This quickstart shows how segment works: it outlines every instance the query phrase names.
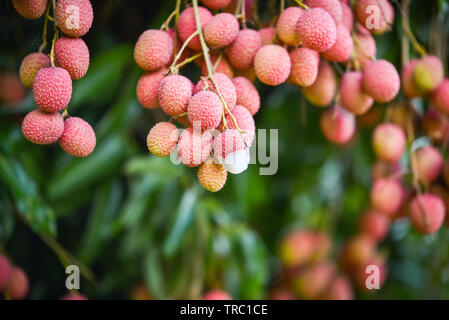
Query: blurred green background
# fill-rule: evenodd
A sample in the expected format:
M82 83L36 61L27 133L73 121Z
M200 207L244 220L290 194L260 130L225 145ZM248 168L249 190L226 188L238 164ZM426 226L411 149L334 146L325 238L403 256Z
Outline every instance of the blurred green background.
M328 231L332 236L332 256L336 257L344 241L356 232L358 219L369 202L373 156L370 145L371 127L360 127L353 142L344 148L333 146L324 139L318 125L321 110L308 105L297 88L288 85L272 88L256 83L261 95L262 106L255 118L257 128L279 129L279 171L273 176L259 176L259 164L251 165L246 173L229 176L224 189L216 194L207 193L197 183L195 170L149 155L145 141L148 131L157 122L168 118L159 110L144 110L137 101L134 93L138 77L142 74L133 61L132 50L139 35L147 28L158 28L174 8L175 1L92 1L95 15L93 27L84 38L90 50L91 64L87 76L75 82L69 110L71 115L80 116L93 125L97 135L96 151L86 159L76 159L67 155L57 146L43 147L31 144L21 135L20 124L25 113L35 108L30 90L18 106L0 107L0 243L16 264L24 268L30 278L30 299L53 299L65 294L65 264L82 263L81 292L90 298L130 299L134 285L144 282L153 298L198 298L209 289L219 287L228 290L234 298L249 299L265 298L271 288L279 281L281 266L277 256L279 240L286 231L298 227ZM370 295L359 293L356 297L367 299L386 299L449 298L449 232L445 226L436 236L423 237L410 228L409 222L398 220L379 249L388 255L389 276L382 290ZM9 0L0 3L0 72L18 71L21 61L26 54L37 50L41 42L43 20L25 20L14 11ZM446 44L449 29L447 4L442 1L412 1L411 14L412 28L421 42L427 46L431 25L437 18L444 26ZM400 34L396 30L377 38L378 54L400 66ZM263 18L278 14L276 1L259 0L259 9ZM200 75L194 64L185 71L194 82Z

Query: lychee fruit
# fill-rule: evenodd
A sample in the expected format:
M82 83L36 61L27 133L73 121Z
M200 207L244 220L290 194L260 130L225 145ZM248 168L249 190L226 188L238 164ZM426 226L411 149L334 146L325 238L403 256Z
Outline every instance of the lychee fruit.
M160 105L162 109L167 115L172 116L176 116L182 113L186 112L191 96L192 98L193 85L190 80L186 77L181 75L171 75L164 77L160 84L158 92L158 97Z
M55 12L55 20L59 29L66 35L70 37L76 38L84 36L88 32L91 27L93 20L93 11L92 6L89 0L58 0L56 5Z
M276 35L276 29L272 27L265 27L267 28L262 28L258 31L261 37L262 42L262 46L270 44L277 44L280 42L279 41ZM296 22L294 26L293 28L295 28L296 24Z
M433 234L437 232L440 228L444 221L445 213L445 208L443 200L439 196L432 194L422 194L415 196L411 203L411 219L414 226L420 233L425 234Z
M334 277L335 273L335 268L332 264L328 263L322 263L324 264L313 265L308 267L298 275L293 284L296 292L304 299L317 299L321 297L326 291L331 282Z
M178 141L179 133L177 127L173 124L169 122L160 122L155 125L152 128L149 132L147 138L147 146L150 152L154 155L160 157L166 157L172 152L176 145Z
M216 289L208 292L204 295L203 300L232 300L232 298L227 292L220 290Z
M296 31L296 27L299 17L306 11L300 8L292 6L285 9L280 15L277 22L276 27L276 33L280 40L287 44L291 46L298 46L300 43L300 39L298 34Z
M237 36L239 32L239 24L235 16L229 13L219 13L211 18L204 27L204 36L207 44L213 48L221 48L227 46L233 42Z
M432 146L425 146L415 151L417 170L416 174L418 179L424 184L428 185L436 180L439 176L442 170L443 164L443 157L438 149Z
M72 38L62 37L56 41L55 46L54 52L55 56L55 62L57 66L66 69L69 73L73 81L82 78L86 73L89 67L89 63L90 59L89 54L89 50L87 46L84 41L80 38Z
M399 162L394 163L377 160L372 167L371 172L371 176L373 181L379 178L391 177L392 178L397 177L398 179L400 178L401 168Z
M201 131L195 124L194 127L190 127L182 131L181 135L180 135L177 147L178 149L178 155L180 159L183 164L189 167L195 167L201 164L209 158L212 149L212 145L213 139L212 134L208 131L201 132Z
M235 76L238 77L243 77L247 79L252 82L253 82L256 80L256 76L255 73L254 68L248 68L250 69L240 70L235 70Z
M316 51L307 48L301 47L303 48L298 48L290 52L291 68L290 79L293 83L302 87L307 87L312 85L316 80L318 73L320 60L319 55Z
M385 263L385 259L376 253L372 258L364 264L359 266L353 271L353 275L355 282L360 290L364 292L369 293L377 290L375 286L378 280L379 289L385 283L387 276L388 271ZM379 277L373 277L372 268L375 267L377 268Z
M68 117L64 122L64 131L62 136L59 140L59 144L62 149L69 154L75 157L86 157L91 154L94 150L96 145L96 136L94 131L90 124L84 120L80 118L76 117Z
M138 81L136 90L136 94L137 98L141 105L145 108L153 109L159 107L158 93L161 81L164 79L164 75L168 69L164 68L152 73L148 72L142 75Z
M240 30L236 38L232 44L228 48L226 52L229 61L234 68L240 70L250 69L253 65L254 58L256 54L262 45L262 40L260 35L257 31L250 29L244 29Z
M285 82L288 78L290 74L291 68L291 64L290 57L288 51L284 48L278 45L266 45L259 50L256 55L254 61L254 67L257 78L262 82L267 85L276 86Z
M29 281L27 276L21 267L12 266L11 269L10 280L7 286L6 292L7 291L11 299L15 300L19 300L24 299L27 295L29 291Z
M174 44L173 40L167 32L159 30L148 30L141 34L134 48L134 60L139 67L146 71L155 71L169 64L173 56Z
M351 8L347 3L341 2L340 2L342 13L341 24L347 28L347 30L352 31L354 22L354 16Z
M0 75L0 101L6 104L13 104L21 102L25 98L26 92L25 88L22 84L18 75L18 74L11 72L6 72L1 74Z
M449 79L445 78L441 83L436 90L432 93L431 97L431 101L434 106L441 112L444 114L448 115L449 113Z
M374 101L369 95L365 94L362 90L362 73L357 71L349 71L344 74L341 78L340 87L340 97L341 105L347 110L357 115L361 115L367 112L373 105Z
M416 86L414 78L414 71L415 67L418 62L418 60L416 59L412 59L404 66L401 72L401 82L402 88L406 96L410 98L418 97L423 95L423 92Z
M46 55L37 51L26 56L23 60L21 64L19 73L21 82L24 86L28 88L32 88L35 76L40 69L45 68L50 66L50 58Z
M374 39L370 33L368 31L364 32L359 32L355 33L354 40L354 56L360 66L362 70L376 57L377 49L376 43Z
M329 255L330 251L332 247L332 243L330 238L328 234L323 232L315 232L314 235L315 248L312 257L311 261L314 263L319 262L321 262L327 259Z
M232 79L234 76L234 71L232 67L228 61L223 55L219 61L217 65L216 62L217 64L218 55L214 54L216 55L211 55L211 60L212 64L215 68L215 73L221 73L225 74L228 78ZM201 74L204 76L208 76L208 71L207 66L204 60L205 59L201 59L200 66L201 70Z
M57 112L65 108L70 101L72 93L72 81L70 75L65 69L58 67L41 68L36 75L33 84L34 101L43 111L52 113L53 112Z
M22 123L22 130L23 134L30 142L43 145L47 144L51 144L59 140L63 134L64 128L64 121L62 117L58 112L52 113L46 113L39 109L32 111L26 115Z
M444 76L444 68L442 63L440 59L433 55L427 55L417 62L414 69L413 74L413 78L416 86L421 92L426 93L433 91L440 85L443 80Z
M380 178L375 180L371 189L370 197L372 206L376 209L388 215L392 215L397 212L400 208L404 198L404 191L400 181L394 179L384 178Z
M441 143L445 141L449 138L449 119L445 116L440 113L437 109L432 107L428 109L425 113L422 124L423 124L423 129L426 135L433 141L437 143Z
M5 256L0 254L0 291L3 291L6 287L10 280L11 274L11 266L8 260Z
M283 239L281 243L279 251L280 253L280 258L284 266L284 267L293 269L302 266L310 261L315 250L315 237L314 233L306 230L294 230L286 235Z
M220 164L215 163L212 161L206 161L199 166L197 173L198 180L201 185L207 190L211 192L217 192L222 189L226 182L227 178L227 172L225 168Z
M394 9L392 5L386 0L360 0L355 2L355 14L357 19L362 26L367 29L372 33L377 35L382 34L389 30L394 21Z
M231 79L228 78L225 74L221 73L214 73L213 78L223 99L226 103L229 110L232 110L236 104L237 100L237 94L236 89ZM218 94L218 93L212 81L202 78L197 84L194 89L195 94L203 90L207 87L209 91L210 90Z
M336 24L340 23L342 18L342 10L341 5L339 0L306 0L305 3L309 8L321 8L325 10L331 15L334 20Z
M397 162L403 154L406 144L406 137L404 132L402 128L396 124L390 123L382 123L377 126L373 133L372 138L372 143L373 149L375 153L378 158L384 161L391 162Z
M338 277L334 279L331 283L324 296L325 300L353 300L354 298L354 294L352 286L350 281L347 277L343 276L338 276Z
M242 134L246 144L248 147L251 146L255 136L255 122L253 117L248 109L240 105L236 105L231 112L233 116L236 121L239 128L246 132L242 133ZM226 115L227 129L237 129L233 120L227 112Z
M205 90L207 91L201 91L193 95L191 99L187 108L188 118L191 124L195 124L195 122L199 123L202 130L213 129L217 127L220 123L223 111L223 105L219 98L217 94L211 91Z
M323 52L328 50L335 44L337 37L337 27L332 17L328 12L321 8L313 8L303 13L297 23L296 31L303 46L319 52Z
M217 10L226 8L231 2L231 0L202 0L201 2L207 7L212 10Z
M46 0L13 0L12 2L13 6L18 13L22 16L27 19L39 19L44 13L46 9L48 1Z
M303 89L303 92L306 99L312 104L319 107L324 107L328 105L332 102L335 95L337 83L336 83L334 71L330 64L323 60L320 63L317 77L315 82L310 86Z
M372 238L367 236L368 235L359 234L348 241L345 245L341 253L340 260L341 267L348 272L352 272L358 267L363 265L370 261L375 254L376 243Z
M384 59L373 61L366 65L363 71L363 88L364 92L371 96L377 103L385 103L394 99L399 92L400 88L400 78L398 73L393 64L385 60Z
M223 167L229 172L233 174L238 174L244 171L248 168L249 160L249 151L241 134L235 129L226 129L215 137L213 144L214 156Z
M179 15L178 26L178 33L180 38L183 43L197 30L194 12L194 7L188 7ZM209 10L205 8L200 6L198 10L199 19L203 28L212 18L212 14ZM201 50L201 46L200 41L198 36L193 37L188 44L188 47L192 49L197 51Z
M339 62L343 62L347 61L351 57L353 50L353 41L349 30L341 24L337 24L337 38L333 46L329 50L322 52L322 57L330 61Z
M260 97L258 92L256 88L253 83L244 77L235 77L232 81L235 87L237 95L237 104L243 106L249 110L252 115L256 114L260 107Z
M388 216L382 213L375 210L369 210L363 214L360 223L360 231L364 234L370 237L377 242L381 241L385 238L388 233L390 226L390 221Z
M320 122L320 126L323 133L326 138L333 143L338 144L344 144L348 142L353 136L355 132L356 125L355 116L342 108L338 105L335 106L324 111L321 115Z

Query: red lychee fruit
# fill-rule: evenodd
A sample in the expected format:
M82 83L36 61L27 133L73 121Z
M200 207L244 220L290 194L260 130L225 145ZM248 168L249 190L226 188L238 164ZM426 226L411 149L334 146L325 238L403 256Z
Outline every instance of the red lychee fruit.
M363 214L361 219L359 228L362 233L372 238L374 241L379 242L383 240L387 236L390 226L390 222L389 217L381 212L374 210L369 210Z
M328 105L332 102L335 95L336 89L337 84L336 83L334 71L330 64L323 60L320 63L317 77L315 82L310 86L303 89L303 92L306 99L312 104L319 107L324 107Z
M418 97L423 95L423 92L416 86L414 78L414 71L415 67L418 62L418 60L416 59L412 59L404 66L401 72L401 80L402 88L406 96L410 98Z
M234 71L227 59L225 57L221 57L221 58L217 64L218 55L211 55L211 61L213 65L215 68L215 73L221 73L225 74L228 78L232 79L234 76ZM205 63L204 59L201 59L200 65L201 71L202 76L208 76L208 71L206 63Z
M334 20L336 24L340 23L342 18L342 9L339 0L306 0L305 3L309 8L321 8L325 10L331 15Z
M400 181L394 179L384 178L380 178L373 182L370 195L371 201L372 206L376 209L390 216L396 213L400 208L403 202L404 198L404 191Z
M256 54L262 45L262 40L260 35L257 31L250 29L242 29L239 33L233 43L228 47L227 52L227 56L229 61L234 68L240 70L250 69L253 65L254 58Z
M96 145L96 138L95 133L92 127L84 120L80 118L76 117L68 117L64 122L64 131L62 136L59 141L59 144L62 149L69 154L75 157L86 157L91 154L94 150Z
M180 14L178 22L178 33L180 38L183 43L197 30L194 12L194 7L188 7ZM203 27L212 19L212 15L210 11L205 8L200 6L198 9L198 13L201 24ZM201 46L200 41L198 36L196 36L188 43L188 47L192 49L197 51L201 50Z
M302 266L310 261L315 250L315 237L314 233L306 230L296 230L287 234L283 239L280 246L280 258L284 267L293 269Z
M303 46L319 52L323 52L328 50L335 44L337 37L337 27L331 15L323 9L319 8L313 8L303 13L297 23L296 31Z
M0 101L4 103L13 105L22 101L25 97L26 91L20 80L19 76L15 73L11 72L7 72L0 74Z
M55 62L58 67L61 67L67 70L71 76L72 80L76 80L82 78L86 73L89 67L90 58L88 48L84 41L80 38L72 38L62 37L56 41L55 46Z
M385 60L376 60L366 65L363 71L363 90L372 97L377 103L385 103L394 99L400 90L400 78L393 64Z
M213 78L223 99L226 103L227 106L230 111L233 109L236 104L237 100L237 94L236 89L231 79L228 78L225 74L221 73L214 73ZM212 91L218 95L217 91L212 81L208 80L206 82L204 78L197 83L194 89L195 94L205 89L207 83L207 89Z
M79 293L71 292L72 293L68 293L62 297L61 296L61 300L88 300L85 296Z
M221 48L227 46L233 42L237 36L239 32L239 24L235 16L229 13L219 13L211 18L208 22L204 27L204 36L207 44L213 48Z
M362 90L362 73L357 71L349 71L344 74L341 78L340 87L340 93L341 105L347 110L357 115L361 115L367 112L373 105L374 101L369 95L365 94Z
M320 60L319 55L316 51L306 48L298 48L290 52L291 68L290 79L293 83L302 87L307 87L312 85L316 80L318 74L319 64Z
M353 51L353 41L350 32L346 27L341 24L337 24L337 38L333 46L329 50L322 52L322 57L330 61L340 62L344 62L348 60L351 56Z
M89 0L58 0L56 5L55 12L55 20L57 24L59 29L66 35L70 37L76 38L84 36L88 32L91 27L93 20L93 11L92 6Z
M427 146L418 149L415 153L416 159L417 170L416 174L418 179L424 184L428 185L436 180L439 176L442 170L443 164L443 158L439 150L432 146Z
M176 145L178 141L179 133L177 127L173 124L169 122L160 122L155 125L152 128L149 132L147 138L147 146L150 152L154 155L160 157L166 157L172 152Z
M186 112L189 102L192 96L193 89L193 85L190 80L186 77L181 75L170 75L165 77L164 77L160 84L158 92L158 97L160 105L162 109L167 115L172 116L176 116L182 113Z
M443 222L444 222L445 212L446 211L443 200L438 196L433 194L423 194L415 196L411 203L411 216L412 222L414 226L420 233L425 234L433 234L437 232L440 228Z
M266 45L259 50L256 55L254 61L254 67L257 78L262 82L267 85L276 86L281 84L285 82L288 78L290 74L291 68L291 64L290 57L288 51L284 48L278 45Z
M400 158L405 150L406 142L406 137L404 132L402 128L396 124L390 123L382 123L377 126L373 133L372 138L372 144L374 152L378 158L384 161L391 162L397 162Z
M13 0L12 2L13 6L18 13L22 16L27 19L39 19L44 13L46 9L48 1L46 0Z
M148 30L141 34L134 48L134 60L139 67L146 71L155 71L169 64L172 58L174 46L173 40L167 32L159 30Z
M240 105L236 105L231 112L233 116L236 121L239 128L246 132L242 133L245 142L248 147L251 146L255 136L255 123L254 119L248 109ZM237 129L233 120L231 116L227 112L226 115L227 129Z
M441 143L445 141L449 138L449 119L445 116L440 113L437 109L432 107L432 108L428 109L425 114L423 120L423 129L426 135L433 141L437 143Z
M204 295L203 300L232 300L232 298L227 292L220 290L216 289L208 292Z
M377 254L375 254L372 258L363 265L358 267L353 273L354 279L358 287L363 291L367 293L373 292L382 287L386 280L388 271L385 263L385 259ZM378 279L373 272L378 272ZM380 286L376 289L375 285L379 285Z
M199 183L207 190L211 192L217 192L222 189L226 182L227 178L227 172L225 168L221 164L217 164L212 161L202 163L198 169L197 175Z
M338 276L338 277L334 279L331 283L329 287L326 291L323 297L327 300L353 300L354 298L354 294L352 286L350 281L347 277L343 276Z
M269 44L277 44L280 42L279 41L276 35L276 29L272 27L265 27L267 28L263 28L258 31L261 37L262 42L262 46L268 45ZM296 23L295 22L294 29L296 25Z
M33 85L34 100L41 110L51 113L60 111L66 107L70 101L72 93L72 81L70 75L65 69L58 67L41 68L36 75Z
M310 300L311 299L317 299L321 297L326 291L331 282L334 277L335 273L335 268L332 264L328 263L322 263L324 264L314 265L310 266L299 274L297 278L294 281L294 286L295 290L302 298Z
M355 14L357 19L361 25L367 29L372 33L378 35L384 33L389 30L394 21L394 9L392 5L386 0L360 0L355 3Z
M331 142L339 145L347 143L353 136L355 132L356 126L355 116L342 108L338 105L337 105L323 112L320 119L320 126L323 133L326 138Z
M298 7L289 7L284 10L280 15L277 22L276 27L276 33L280 40L287 44L291 46L297 46L300 44L300 40L299 36L296 31L296 27L299 17L306 11Z
M11 299L15 300L19 300L24 299L27 295L29 291L29 281L27 276L21 267L12 266L11 269L10 280L8 284L6 289Z
M441 112L447 115L449 114L449 79L444 79L437 89L432 93L431 98L432 104Z
M137 98L141 105L145 108L153 109L159 107L158 93L161 81L164 79L164 75L168 70L164 68L152 73L148 72L142 75L139 80L137 84L136 93Z
M6 287L10 280L11 274L11 268L10 264L8 260L4 255L0 255L0 291L3 291Z
M347 30L352 31L354 22L354 16L351 7L346 3L340 2L342 13L341 24L347 28Z
M231 80L236 88L237 98L237 104L243 106L249 110L252 115L256 114L260 107L260 97L258 92L256 88L253 83L244 77L237 77Z
M249 150L241 134L235 129L226 129L215 137L213 144L214 156L219 163L230 173L234 174L238 174L246 170L248 166L250 160L249 156Z
M25 117L22 123L22 131L24 136L31 142L37 144L51 144L59 140L63 134L64 128L64 121L62 117L59 113L46 113L39 109L29 112Z
M212 10L217 10L226 8L231 2L231 0L202 0L201 2L207 7Z
M212 147L212 143L213 139L212 134L208 131L200 132L199 128L194 126L183 130L179 138L178 146L178 155L180 159L183 164L189 167L195 167L201 164L209 158Z
M190 101L187 110L189 122L195 125L196 121L200 126L202 130L213 129L217 127L220 123L222 115L223 110L223 106L221 101L217 94L211 91L205 90L207 91L201 91L193 95Z
M427 55L421 59L417 61L417 62L413 71L413 76L414 82L416 86L421 92L426 93L436 90L443 80L444 76L444 68L442 63L440 59L433 55Z
M32 88L35 76L40 69L45 68L50 66L50 58L46 55L37 51L26 56L23 60L21 64L19 73L21 82L24 86L28 88Z
M376 43L372 35L368 32L359 32L355 33L354 40L354 56L360 66L362 70L376 57L377 49Z

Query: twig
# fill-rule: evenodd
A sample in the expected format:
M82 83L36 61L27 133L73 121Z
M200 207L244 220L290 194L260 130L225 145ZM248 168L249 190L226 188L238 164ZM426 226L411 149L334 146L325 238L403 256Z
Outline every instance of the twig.
M174 74L177 73L177 69L175 67L177 62L180 58L183 52L189 43L193 38L199 34L198 30L197 30L188 37L187 39L183 44L180 50L177 54L172 64L169 68L169 71Z
M44 25L42 37L42 43L38 51L42 53L45 48L46 48L47 44L47 32L48 20L50 20L50 13L51 3L48 3L47 9L46 9Z
M172 19L176 16L177 12L176 8L162 24L160 28L160 30L164 29L169 30L169 25Z
M304 4L302 0L294 0L295 2L296 3L302 8L305 10L309 10L309 7L308 6Z
M241 14L240 12L241 18L241 20L242 28L246 28L246 21L245 4L245 0L239 0L240 4Z

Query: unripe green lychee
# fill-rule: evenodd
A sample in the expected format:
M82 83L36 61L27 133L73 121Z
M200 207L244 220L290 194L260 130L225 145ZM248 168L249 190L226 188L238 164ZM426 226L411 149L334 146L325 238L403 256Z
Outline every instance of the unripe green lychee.
M420 233L425 234L433 234L437 232L440 228L444 221L445 213L446 210L444 204L443 200L438 196L433 194L422 194L415 196L411 203L411 216L412 222L414 226Z
M178 30L179 36L182 42L184 42L197 30L193 7L188 7L179 15L178 26ZM205 8L200 6L198 9L198 13L201 24L203 27L212 19L212 15L210 11ZM201 46L200 41L198 36L196 36L188 43L188 47L194 50L201 50Z
M416 160L416 174L418 179L423 183L427 185L435 181L439 176L441 172L443 165L443 157L438 149L432 146L426 146L421 148L420 148L415 152Z
M364 92L372 97L377 103L385 103L394 99L399 92L400 88L400 77L394 65L387 61L380 59L372 62L365 66L363 73L363 79L362 83Z
M337 27L332 17L328 12L321 8L312 8L304 13L297 22L296 31L303 46L319 52L323 52L328 50L335 44L337 37Z
M64 122L64 131L62 136L59 140L59 144L62 149L69 154L75 157L86 157L91 154L94 150L96 145L96 136L94 131L90 124L84 120L80 118L76 117L68 117Z
M66 69L70 75L72 80L77 80L83 77L86 73L89 67L90 59L89 50L87 46L84 41L80 38L74 38L62 37L57 40L55 44L54 52L55 62L57 66Z
M233 43L228 47L227 52L227 56L229 61L234 68L240 70L250 69L253 65L254 58L257 52L262 46L262 42L260 34L256 31L251 29L242 29L239 33Z
M208 131L202 131L194 125L194 127L189 127L183 130L179 138L179 141L177 145L178 151L178 155L180 159L183 164L189 167L195 167L201 164L209 158L212 149L212 145L213 139L212 134Z
M50 58L46 55L37 51L26 56L23 60L21 64L19 73L20 75L20 79L23 85L28 88L32 88L35 76L40 69L45 68L50 66Z
M442 82L438 87L432 94L431 96L431 100L434 106L441 112L447 115L449 114L449 79L445 78Z
M11 269L10 281L9 282L6 290L12 300L19 300L24 299L27 295L29 291L29 282L28 278L23 269L19 267L13 266Z
M8 260L5 256L0 254L0 291L3 291L9 282L10 281L11 273L11 266Z
M187 108L188 118L191 124L195 125L195 122L199 123L202 130L213 129L217 127L220 123L222 115L223 110L223 106L217 94L211 91L207 90L205 91L201 91L193 95L191 99Z
M236 104L237 100L237 94L236 89L231 79L222 73L216 73L212 76L217 86L219 91L223 98L229 110L232 111L232 110ZM212 91L218 95L217 91L213 83L209 80L205 78L201 78L198 82L194 88L194 94L206 89L206 85L208 90Z
M172 58L174 45L173 40L167 32L159 30L148 30L141 34L134 48L134 60L139 67L146 71L155 71L169 64Z
M362 26L367 29L372 33L377 35L382 34L389 30L394 21L394 9L392 5L386 0L360 0L356 1L354 9L357 19Z
M210 291L204 295L203 300L232 300L232 298L227 292L220 290L212 290Z
M267 85L276 86L281 84L285 82L288 78L290 74L291 68L291 64L290 57L288 51L284 48L278 45L267 45L259 49L254 59L254 67L257 78L262 82Z
M25 117L22 123L22 131L24 136L31 142L37 144L51 144L59 140L63 134L64 128L64 121L62 117L58 112L52 113L46 113L39 109L29 112Z
M137 99L144 108L154 109L159 107L158 93L161 81L164 79L164 74L168 71L167 67L159 70L152 73L148 72L142 75L137 83L136 92Z
M356 126L355 116L342 108L339 104L324 111L321 115L320 122L320 126L323 133L326 138L331 142L337 144L344 144L348 142L353 136L355 132Z
M207 44L213 48L221 48L227 46L233 42L237 36L239 32L239 24L235 16L229 13L219 13L211 18L208 22L204 27L204 36Z
M414 69L413 74L413 78L416 86L421 92L426 93L433 91L440 85L443 80L444 76L444 68L442 63L440 59L435 56L431 55L427 55L417 62Z
M227 172L225 168L220 164L215 163L212 161L202 163L198 169L197 175L199 183L207 190L211 192L216 192L222 189L226 182L227 178Z
M46 9L48 1L46 0L13 0L12 3L15 9L19 14L25 18L30 19L39 19L44 13Z
M173 124L169 122L159 122L151 129L147 137L147 146L150 152L154 155L160 157L166 157L172 152L176 145L178 141L179 133L177 127Z
M400 181L394 179L386 178L378 178L374 183L371 189L370 198L371 196L371 203L374 208L388 215L392 215L396 213L400 208L403 202L404 198L404 191Z
M374 101L369 95L365 94L362 90L362 73L357 71L349 71L344 74L341 78L340 87L340 93L341 105L347 110L357 115L365 114L373 105Z
M385 238L388 233L390 226L390 222L389 217L381 212L374 210L369 210L363 214L359 224L360 231L364 234L372 238L374 241L379 242Z
M300 44L300 40L299 36L296 31L296 27L299 17L306 11L300 8L292 6L285 9L280 15L276 25L276 33L280 40L289 45L293 46L297 46Z
M303 92L306 99L312 104L319 107L324 107L330 104L335 96L336 88L337 84L336 83L334 71L328 62L322 60L320 63L317 77L314 83L310 86L303 89Z
M346 27L341 24L337 24L337 38L333 46L329 50L322 52L322 57L330 61L340 62L344 62L348 60L351 56L353 52L353 41L351 35L349 31Z
M260 107L260 97L258 92L256 88L253 83L244 77L237 77L231 80L236 88L237 98L237 104L243 106L249 110L252 115L256 114Z
M339 0L306 0L305 3L309 8L321 8L325 10L331 15L334 20L336 24L340 23L342 18L342 10L341 5Z
M60 111L66 107L70 101L72 93L72 81L70 75L65 69L58 67L41 68L36 75L33 84L34 101L43 111L51 113Z
M57 24L59 29L66 35L70 37L76 38L84 36L88 32L91 27L93 20L93 11L92 6L89 0L58 0L56 5L55 12L55 20Z
M320 60L319 55L316 51L307 48L301 47L303 48L298 48L290 52L291 68L290 79L293 83L302 87L307 87L312 85L316 80L318 73Z
M176 116L182 113L186 112L190 99L192 96L193 85L190 80L186 77L181 75L169 75L164 78L160 83L158 94L159 103L162 109L167 115L172 116Z
M391 123L382 123L376 127L373 133L372 140L373 149L377 157L382 160L389 162L396 162L399 160L405 149L406 141L406 137L404 132L401 127L395 124Z

